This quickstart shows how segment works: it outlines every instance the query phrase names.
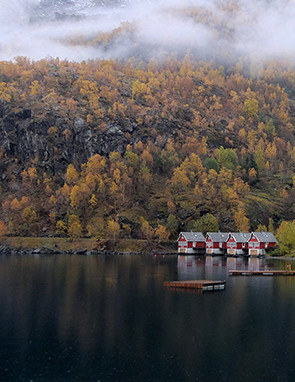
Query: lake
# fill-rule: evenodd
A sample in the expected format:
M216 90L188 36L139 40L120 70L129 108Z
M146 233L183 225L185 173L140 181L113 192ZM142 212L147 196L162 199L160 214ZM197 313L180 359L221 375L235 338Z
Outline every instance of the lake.
M176 256L62 256L0 256L0 381L62 381L126 381L130 382L163 381L228 381L294 381L295 355L295 277L228 276L228 269L285 269L286 260L270 259ZM165 289L162 281L190 279L227 279L225 291L203 292Z

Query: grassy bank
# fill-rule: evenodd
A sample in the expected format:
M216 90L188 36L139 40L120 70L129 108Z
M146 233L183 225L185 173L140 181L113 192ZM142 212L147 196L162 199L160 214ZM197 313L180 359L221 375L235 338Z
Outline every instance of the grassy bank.
M47 237L2 237L0 240L0 245L16 249L27 249L48 248L53 250L70 251L75 251L80 249L93 250L98 250L97 241L95 238L81 238L73 240L67 238ZM157 242L149 243L145 240L126 239L122 239L114 243L113 249L120 252L141 252L157 250L158 251L177 252L177 246L175 242L166 243L159 245Z

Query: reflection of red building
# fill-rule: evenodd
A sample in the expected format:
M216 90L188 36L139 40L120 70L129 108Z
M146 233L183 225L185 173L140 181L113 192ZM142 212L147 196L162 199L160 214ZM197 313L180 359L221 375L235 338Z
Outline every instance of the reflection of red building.
M266 232L263 231L259 232L252 232L249 241L248 245L249 255L253 255L255 256L260 255L264 255L267 251L275 248L277 244L277 241L275 237L271 232Z
M241 232L237 233L230 233L226 243L227 245L227 254L230 255L239 255L248 254L248 242L250 238L250 233L244 233Z
M208 232L206 236L206 253L209 254L225 254L226 252L226 243L229 235L228 233L218 232Z
M187 253L191 254L204 253L205 251L206 244L205 242L205 238L201 232L182 232L179 234L178 243L178 252L181 253Z
M200 257L193 255L185 255L187 256L178 255L178 267L182 269L182 271L185 271L189 269L195 269L199 266L202 265L202 267L205 263L205 257Z

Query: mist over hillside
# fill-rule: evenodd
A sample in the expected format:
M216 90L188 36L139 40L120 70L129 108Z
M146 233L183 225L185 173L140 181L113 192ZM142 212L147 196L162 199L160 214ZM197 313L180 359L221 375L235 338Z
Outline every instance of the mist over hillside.
M1 6L0 25L0 60L10 60L17 56L27 56L35 60L50 56L77 61L94 58L119 58L126 59L132 56L143 59L165 57L172 54L183 55L189 50L197 59L215 59L235 61L240 58L259 61L276 58L294 58L294 24L295 6L293 1L283 1L207 0L169 0L163 1L147 0L12 0Z

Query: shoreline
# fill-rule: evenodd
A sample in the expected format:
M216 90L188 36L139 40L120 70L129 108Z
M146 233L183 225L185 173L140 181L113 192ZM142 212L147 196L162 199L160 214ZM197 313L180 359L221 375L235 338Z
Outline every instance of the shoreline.
M290 260L295 260L295 257L285 256L265 256L269 259L281 259L288 260L292 261Z
M84 238L73 240L68 238L52 237L2 237L0 240L0 255L77 255L110 256L119 255L117 256L131 255L135 256L142 255L165 256L178 255L177 246L176 241L172 241L161 243L157 241L151 241L135 239L120 239L116 241L106 240L100 240L93 238ZM290 261L295 260L290 254L285 256L263 256L268 259L281 259ZM209 256L206 254L191 254L194 256ZM180 254L184 256L190 256L186 254ZM223 257L233 257L227 255ZM236 257L244 257L242 256L233 256Z
M133 239L128 239L110 240L91 238L84 238L72 240L68 238L54 237L2 237L0 240L0 254L6 253L35 254L70 254L91 255L114 254L122 255L127 254L177 254L177 247L174 241L160 243L156 241L152 241Z
M173 251L155 250L153 249L141 251L119 251L115 249L105 250L107 249L99 250L91 250L84 248L73 249L67 250L63 250L55 248L54 249L49 247L33 248L12 247L10 246L0 245L0 255L13 256L31 256L42 255L46 256L55 255L66 255L70 256L74 255L85 256L166 256L179 255L178 251ZM295 257L285 256L260 256L256 258L264 258L274 260L284 260L291 261L295 260ZM243 258L243 255L237 256L228 256L216 255L212 257L237 258ZM211 255L204 254L196 255L190 255L180 254L183 256L198 256L202 257L213 256Z
M100 256L129 255L175 255L178 253L175 241L160 243L156 241L139 240L135 239L120 239L116 241L108 240L100 240L93 238L84 238L72 240L68 238L52 237L2 237L0 240L0 255L86 255Z
M58 255L62 256L65 255L94 256L155 256L167 256L178 255L177 252L158 252L156 253L152 251L137 251L139 252L131 251L103 250L91 250L83 249L63 251L61 250L53 250L49 248L41 248L31 249L19 248L15 248L0 246L0 255L13 256L33 256L40 255L49 256L54 255L54 256Z

